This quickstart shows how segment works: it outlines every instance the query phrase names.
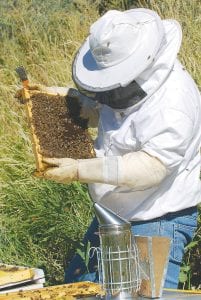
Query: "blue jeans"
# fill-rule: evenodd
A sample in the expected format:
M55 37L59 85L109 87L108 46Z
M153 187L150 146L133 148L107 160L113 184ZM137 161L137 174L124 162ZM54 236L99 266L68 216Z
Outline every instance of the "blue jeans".
M197 225L197 207L193 207L174 213L169 213L161 217L147 221L131 222L131 229L134 235L149 236L163 236L168 237L172 240L170 254L166 278L164 287L169 288L177 288L180 269L181 264L184 253L184 249L187 244L190 243L194 235ZM87 267L82 257L78 254L76 254L69 265L65 272L65 282L68 283L79 281L98 281L97 264L97 259L94 254L91 259L90 258ZM83 243L86 246L88 242L91 247L99 247L99 238L97 234L98 230L98 223L95 217L84 236Z

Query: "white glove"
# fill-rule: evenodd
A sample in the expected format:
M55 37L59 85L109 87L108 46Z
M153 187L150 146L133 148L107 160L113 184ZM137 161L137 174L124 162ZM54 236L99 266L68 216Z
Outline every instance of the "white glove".
M61 183L70 183L78 179L78 173L77 175L78 169L78 160L76 160L69 158L60 158L62 159L54 158L43 158L43 162L44 162L51 166L51 167L46 170L43 174L45 178L56 181L56 182Z
M48 87L41 84L29 84L27 88L30 92L31 94L31 91L38 91L45 92L49 94L57 94L61 96L66 96L67 94L71 97L75 98L79 98L80 94L75 88L67 87L60 87L54 86ZM20 98L22 95L23 88L21 88L16 92L15 96L16 98Z
M127 154L123 156L115 156L99 158L76 160L67 158L57 159L45 158L44 162L58 167L49 169L44 173L44 177L58 182L67 183L77 180L86 183L104 183L119 186L128 186L135 190L144 190L158 185L164 179L167 174L166 167L157 158L153 157L142 151L138 151Z
M47 92L49 94L57 94L61 96L65 96L67 95L74 98L79 98L80 94L77 89L69 87L63 87L53 86L49 87L41 85L38 85L38 89L43 92Z

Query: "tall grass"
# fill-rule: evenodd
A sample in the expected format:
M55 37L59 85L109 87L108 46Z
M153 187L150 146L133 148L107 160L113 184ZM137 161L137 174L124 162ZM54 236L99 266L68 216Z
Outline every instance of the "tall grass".
M19 65L23 64L28 71L30 82L39 82L46 85L72 85L71 72L71 64L77 49L88 33L90 24L98 18L99 14L110 8L127 9L132 5L152 8L158 11L162 17L175 18L182 24L184 37L180 57L182 61L195 79L199 86L201 86L200 55L201 9L199 0L127 1L101 1L79 0L75 1L61 0L57 1L51 0L46 1L34 0L0 0L0 105L1 109L0 120L0 216L0 258L3 262L42 267L45 271L48 284L62 283L63 279L63 269L77 246L91 218L91 202L86 191L86 187L76 183L66 186L35 178L32 175L35 167L30 138L23 106L16 102L14 95L20 84L14 70ZM201 239L197 233L197 246Z
M93 6L89 9L92 13L90 18L87 4L80 3L77 8L64 1L18 1L13 5L14 1L0 1L0 40L1 44L0 51L0 103L1 107L0 122L0 134L1 138L0 147L0 211L1 215L0 228L0 260L6 263L11 263L41 267L45 270L48 284L63 282L63 269L73 250L78 244L91 218L91 202L86 192L86 188L78 183L66 186L34 178L32 174L35 168L29 133L27 126L24 107L18 104L14 96L20 84L15 73L16 66L23 64L28 71L30 82L39 82L46 85L72 85L71 78L71 61L78 47L88 33L89 24L98 17Z

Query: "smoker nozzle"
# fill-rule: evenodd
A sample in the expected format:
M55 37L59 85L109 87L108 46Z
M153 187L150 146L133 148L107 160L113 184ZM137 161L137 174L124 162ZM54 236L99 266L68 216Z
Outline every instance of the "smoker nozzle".
M94 205L95 214L98 220L100 226L109 225L121 225L130 224L128 221L122 218L118 215L113 212L109 209L103 206L102 205L95 202Z

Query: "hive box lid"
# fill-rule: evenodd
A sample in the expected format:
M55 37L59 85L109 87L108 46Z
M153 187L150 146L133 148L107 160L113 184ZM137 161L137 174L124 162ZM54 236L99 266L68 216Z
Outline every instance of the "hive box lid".
M12 265L4 264L0 264L0 292L9 287L25 284L28 282L36 283L40 283L41 284L45 282L45 278L44 273L42 269L32 268L21 266Z

